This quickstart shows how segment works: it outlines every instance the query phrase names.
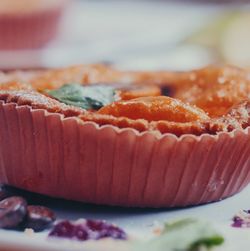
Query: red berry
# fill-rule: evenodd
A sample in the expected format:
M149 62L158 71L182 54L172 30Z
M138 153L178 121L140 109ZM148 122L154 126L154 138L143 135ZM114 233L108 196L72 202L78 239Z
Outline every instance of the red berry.
M98 240L104 238L108 238L119 239L123 240L127 239L127 235L126 234L123 230L118 227L108 223L104 221L92 220L85 220L81 222L79 222L61 221L61 222L56 225L55 225L54 229L50 232L49 236L56 237L68 238L82 241L89 240Z

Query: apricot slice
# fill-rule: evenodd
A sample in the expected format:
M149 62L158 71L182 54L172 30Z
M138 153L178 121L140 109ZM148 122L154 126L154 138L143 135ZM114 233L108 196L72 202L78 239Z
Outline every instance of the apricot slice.
M183 122L181 123L196 121L203 121L209 119L206 113L197 107L186 104L181 101L180 100L164 96L159 96L157 97L144 97L130 100L126 101L121 101L115 102L109 105L102 108L98 111L99 114L103 114L110 115L117 117L126 117L132 119L144 119L150 121L156 121L163 120L175 122Z
M118 97L122 100L128 100L137 98L142 97L153 96L157 96L161 95L161 91L160 87L151 85L130 85L126 88L123 88L117 91ZM118 85L117 87L119 87Z

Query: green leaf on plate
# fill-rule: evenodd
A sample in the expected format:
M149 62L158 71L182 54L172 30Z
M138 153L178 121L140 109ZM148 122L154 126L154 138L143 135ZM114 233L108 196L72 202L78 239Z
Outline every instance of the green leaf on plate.
M169 224L165 224L164 229L160 236L154 238L148 241L135 243L134 250L139 251L195 251L202 247L206 250L211 248L215 246L221 245L224 241L223 237L211 226L208 222L200 220L190 218L177 221Z
M85 86L78 84L67 84L58 89L46 92L51 96L63 103L74 106L82 108L88 110L97 110L104 106L109 104L115 101L115 90L113 87L105 85L91 85Z

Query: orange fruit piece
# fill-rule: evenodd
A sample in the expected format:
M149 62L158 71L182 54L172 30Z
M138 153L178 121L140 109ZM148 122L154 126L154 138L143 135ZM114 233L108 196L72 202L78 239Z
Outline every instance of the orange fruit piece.
M182 122L201 121L209 119L208 115L202 110L194 106L188 105L177 99L172 98L164 96L159 96L157 97L143 97L126 101L121 101L115 102L109 105L102 108L98 111L99 114L103 114L110 115L117 117L126 117L132 119L144 119L150 121L158 121L163 120L175 122Z
M117 91L117 93L120 99L123 100L128 100L137 98L142 97L153 96L157 96L161 95L161 88L155 85L129 85L127 88L121 89Z

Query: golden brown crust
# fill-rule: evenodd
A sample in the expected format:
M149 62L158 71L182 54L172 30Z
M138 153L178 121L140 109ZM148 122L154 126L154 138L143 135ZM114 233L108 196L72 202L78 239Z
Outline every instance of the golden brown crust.
M121 128L131 128L135 129L140 132L146 131L149 130L149 125L148 121L141 119L135 120L129 119L125 117L119 117L119 118L109 115L105 115L89 112L88 112L79 116L79 118L83 121L94 122L101 126L104 125L112 125Z
M65 84L74 83L90 84L97 83L115 83L119 82L123 83L127 83L127 81L122 79L122 74L118 71L106 66L102 65L81 65L77 66L74 66L62 69L49 70L39 74L39 73L29 80L31 81L33 87L38 90L51 89L55 89L60 87Z
M161 121L148 121L144 119L132 119L125 117L116 117L111 115L86 112L79 116L80 120L94 122L100 125L112 125L121 128L134 128L140 132L149 131L157 131L163 134L167 133L171 133L177 136L188 134L198 135L207 134L214 135L220 132L230 132L236 129L243 129L250 126L250 113L248 110L248 116L243 112L245 115L244 120L240 115L237 119L231 115L233 112L238 114L243 110L245 105L250 106L250 102L247 101L241 104L229 111L227 115L221 118L217 119L212 119L200 121L187 122L181 123L182 122Z
M188 72L123 72L101 65L92 65L88 66L80 66L70 67L66 69L58 70L54 70L39 74L31 79L32 84L34 88L57 88L65 83L76 82L85 84L100 83L114 83L151 84L159 86L167 86L172 88L172 97L177 98L187 103L189 103L198 107L209 113L211 117L221 116L226 113L228 109L242 100L250 99L250 72L237 68L238 67L226 66L224 67L212 66L201 69Z
M216 134L223 131L227 132L237 129L244 129L250 125L250 77L249 72L233 67L209 67L199 70L179 73L175 72L123 72L101 65L89 65L87 66L76 66L63 69L40 72L13 73L0 76L1 81L0 88L0 100L30 106L35 109L44 109L50 112L62 114L67 117L76 116L85 121L91 121L101 125L112 125L121 128L133 128L140 132L149 131L164 133L172 133L178 136L185 134L201 135L205 133ZM55 89L67 83L73 83L92 84L96 83L119 84L124 84L129 86L128 90L121 87L118 93L122 101L102 108L99 112L92 112L63 104L38 92L47 89ZM138 100L126 101L137 97L159 95L160 87L166 86L171 89L172 98L160 97L142 98ZM162 100L171 102L160 105ZM145 105L138 104L143 101ZM177 106L172 105L177 102ZM16 80L20 82L12 82Z
M185 102L196 105L208 113L211 117L216 117L224 115L230 108L243 100L247 100L250 99L250 73L241 69L234 67L226 66L228 67L208 67L203 69L190 72L189 75L178 80L174 83L176 90L174 97L178 98Z
M155 132L159 132L163 134L166 133L171 133L177 135L175 136L180 136L184 134L200 135L204 133L210 133L205 126L205 124L198 122L179 123L166 121L154 121L150 122L146 120L142 119L131 119L124 117L115 117L111 115L107 115L92 113L86 113L79 116L81 120L90 122L94 122L101 126L104 125L112 125L121 129L126 128L131 128L135 129L140 132L148 131Z
M53 113L58 113L62 114L66 117L78 116L84 112L85 111L79 108L66 105L56 100L51 98L32 90L0 90L0 100L2 100L6 102L7 103L15 103L18 105L25 105L30 106L34 109L43 109Z
M115 117L111 115L100 114L87 112L78 117L83 121L94 122L101 126L104 125L112 125L119 128L131 128L135 129L140 132L148 131L159 132L162 134L169 133L179 136L186 134L192 134L198 136L204 134L209 134L214 135L220 132L229 132L235 129L241 129L240 125L239 123L235 123L233 128L231 123L230 126L226 123L222 121L217 120L203 121L187 122L183 123L179 122L161 121L152 121L150 122L146 120L142 119L131 119L124 117Z
M233 106L229 111L227 115L220 118L217 120L228 125L228 130L236 128L241 128L245 129L246 127L250 126L250 102L249 100L245 100Z

